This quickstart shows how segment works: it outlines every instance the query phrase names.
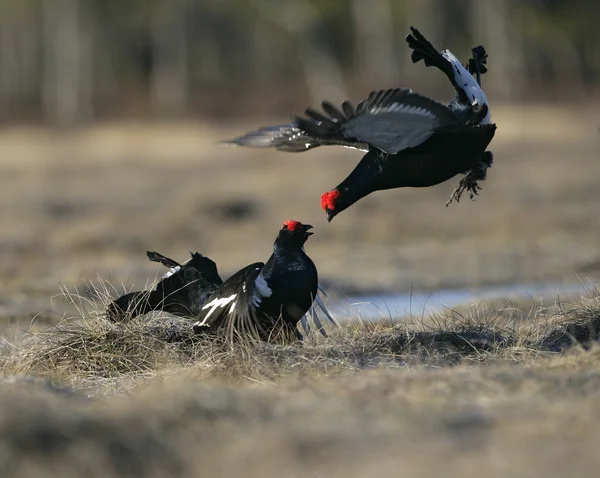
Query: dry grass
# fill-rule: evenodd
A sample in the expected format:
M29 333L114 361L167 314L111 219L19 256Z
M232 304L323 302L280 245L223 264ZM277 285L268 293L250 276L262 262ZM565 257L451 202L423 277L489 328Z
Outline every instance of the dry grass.
M104 319L104 311L115 288L105 281L91 283L85 295L64 289L64 299L77 311L74 315L44 329L33 328L18 341L6 343L3 356L5 373L32 375L54 379L76 386L85 386L96 395L110 383L118 390L120 379L129 386L137 380L143 381L162 371L180 367L202 369L202 377L237 383L252 380L259 382L274 382L283 377L312 377L371 368L417 366L445 366L468 362L481 363L500 360L519 363L530 361L531 357L556 353L575 347L587 347L596 340L600 324L600 295L593 289L573 303L557 301L552 307L532 307L524 318L515 308L485 304L462 307L426 317L408 316L402 322L381 320L343 322L340 328L329 328L327 339L315 331L302 343L266 343L253 340L243 344L231 344L222 338L195 336L190 328L192 320L155 312L136 319L114 323Z
M233 346L192 337L188 321L160 315L120 324L109 323L99 316L95 301L70 295L82 314L4 348L1 361L4 378L0 383L0 473L4 476L250 476L397 476L398 469L411 476L545 476L592 476L598 464L596 446L599 437L600 349L593 345L600 327L600 296L595 290L573 303L557 303L550 309L535 308L526 321L491 307L480 306L400 323L347 323L326 338L313 336L303 344L246 343Z

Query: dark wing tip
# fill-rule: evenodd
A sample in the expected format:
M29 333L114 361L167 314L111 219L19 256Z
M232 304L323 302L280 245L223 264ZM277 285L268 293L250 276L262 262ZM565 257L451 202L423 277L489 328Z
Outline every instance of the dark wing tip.
M411 61L414 63L418 63L419 61L424 59L425 57L422 53L417 50L413 50L411 56Z
M409 28L412 34L416 36L421 34L420 33L415 27L411 25ZM410 35L409 33L406 38L408 39L408 37L412 37L411 33Z
M347 120L346 116L335 106L331 102L327 101L323 101L322 106L323 110L335 121L339 122L343 122Z
M355 116L356 114L356 110L353 105L350 101L344 101L342 104L342 108L344 113L346 116L346 118L351 118Z
M176 261L165 256L157 252L153 251L146 251L147 258L151 261L159 263L165 266L170 268L179 266L180 264Z

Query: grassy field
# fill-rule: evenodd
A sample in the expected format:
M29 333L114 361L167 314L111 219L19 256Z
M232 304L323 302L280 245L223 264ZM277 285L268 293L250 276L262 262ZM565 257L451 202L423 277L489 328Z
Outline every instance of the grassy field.
M114 296L125 288L142 287L164 271L145 259L149 248L180 260L196 249L216 260L224 277L252 261L267 259L280 223L291 217L314 225L316 230L306 247L333 295L351 291L402 291L525 281L559 283L600 277L600 231L594 213L600 200L600 169L597 113L592 107L532 106L494 108L498 131L492 145L496 160L477 200L443 207L458 178L435 188L384 192L371 195L327 224L319 205L320 194L338 184L361 156L348 150L324 149L300 155L217 147L217 141L286 117L225 126L203 122L107 124L63 132L16 126L0 130L0 251L0 476L58 476L256 476L325 477L400 476L595 476L598 468L600 351L595 343L600 324L600 299L595 289L563 302L529 299L512 305L503 298L484 304L466 304L442 315L408 318L403 324L347 322L327 338L312 337L304 344L249 344L232 347L193 338L187 321L158 315L124 324L111 324L96 315L103 310L95 286Z

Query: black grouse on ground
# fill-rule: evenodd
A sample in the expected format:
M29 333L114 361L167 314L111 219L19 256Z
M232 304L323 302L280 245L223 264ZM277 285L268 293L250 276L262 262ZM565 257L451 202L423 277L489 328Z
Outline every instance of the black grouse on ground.
M356 107L346 100L339 109L325 100L322 105L325 114L308 107L305 117L296 116L292 123L263 128L226 142L228 144L252 147L271 147L288 152L303 152L322 145L334 145L350 147L367 152L349 176L331 191L322 195L321 204L328 221L362 198L375 191L404 187L426 187L439 184L459 174L465 174L447 204L454 200L458 202L463 192L468 190L472 199L479 188L477 181L485 179L486 168L492 164L492 154L485 151L495 133L496 125L491 123L487 100L477 81L449 51L440 54L413 28L414 41L409 41L415 63L421 59L446 71L446 64L435 60L434 52L452 64L453 71L450 79L459 93L459 99L447 106L406 89L394 89L374 91ZM484 72L486 58L477 47L472 53L478 53L468 65L473 71ZM456 76L466 80L459 84L456 80Z
M311 228L296 221L288 221L283 225L275 245L274 254L268 262L263 275L257 274L257 288L243 285L239 301L232 316L219 317L218 313L208 316L215 299L239 280L251 275L253 266L262 268L262 263L253 264L235 274L224 283L219 274L215 262L199 253L192 253L189 260L181 264L156 252L147 251L149 261L158 262L170 269L151 291L136 291L125 294L115 300L107 307L106 316L111 321L127 320L154 311L162 311L183 317L209 319L198 331L215 331L224 326L232 330L240 320L243 326L246 318L259 320L258 324L250 323L250 329L263 331L262 337L269 336L278 325L270 319L275 299L267 301L264 308L259 307L261 294L267 294L269 289L261 279L267 276L274 282L273 291L287 304L282 317L291 323L296 294L300 297L298 306L303 312L299 320L307 335L310 331L308 317L312 318L320 333L326 334L316 310L318 306L331 322L336 323L317 293L312 293L313 285L303 280L312 278L313 269L316 286L320 292L324 294L318 285L315 266L304 252L303 244L312 233L306 231ZM309 287L313 297L308 304L308 313L304 308L306 300L310 295L303 293ZM255 291L256 300L245 295L246 291ZM244 305L250 299L252 306L244 310ZM296 243L300 243L300 251L296 250ZM296 337L302 338L297 328ZM289 274L285 274L285 267L289 268Z
M217 289L223 282L218 272L216 264L210 259L198 253L191 253L191 258L183 264L179 263L156 252L147 251L148 259L154 262L158 262L171 269L161 278L153 291L136 291L125 294L114 301L108 307L106 313L108 320L116 321L135 317L156 310L161 310L179 316L196 317L200 312L209 295Z
M291 220L283 224L275 241L273 253L266 263L258 262L247 266L226 280L207 300L193 326L196 333L200 333L224 330L228 338L252 336L265 340L276 339L290 340L294 337L303 339L296 327L310 310L315 314L314 301L320 306L330 320L335 323L317 295L318 289L318 274L315 265L305 252L304 245L311 233L312 226ZM322 332L322 327L317 316L313 315L315 322Z

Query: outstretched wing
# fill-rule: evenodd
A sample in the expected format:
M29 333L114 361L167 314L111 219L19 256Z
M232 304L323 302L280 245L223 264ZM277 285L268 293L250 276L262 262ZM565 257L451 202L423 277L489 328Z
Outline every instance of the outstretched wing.
M361 102L356 109L356 115L339 124L339 134L344 138L353 139L360 142L365 142L389 154L395 154L405 149L417 146L429 138L438 129L456 124L459 120L447 107L438 102L415 93L408 89L391 89L372 92L367 99ZM309 127L305 122L300 122L301 127Z
M315 138L312 138L299 128L296 123L291 123L287 124L264 127L241 136L230 140L223 141L222 144L257 148L264 148L271 147L283 152L303 152L325 144L324 142Z
M203 331L225 329L228 337L232 338L234 335L251 336L264 335L264 324L261 324L257 310L263 298L270 296L270 290L262 277L261 272L264 266L263 262L257 262L242 269L225 281L208 299L198 315L198 319L193 325L194 333L202 333Z
M365 143L338 137L317 136L313 136L302 129L296 121L288 124L264 127L241 136L230 140L223 141L222 144L233 146L240 146L258 148L265 148L270 147L285 152L304 152L319 146L326 146L330 145L347 147L364 151L369 151L369 145ZM313 110L309 108L306 114L313 113Z
M107 316L112 322L127 317L131 318L142 315L154 310L160 310L181 316L195 316L210 294L224 282L220 277L215 263L207 257L197 253L192 253L189 260L181 264L155 251L147 251L147 256L150 261L161 263L170 269L156 285L154 290L137 291L125 294L114 301L107 307Z
M198 253L191 253L191 258L181 264L154 251L147 251L148 260L160 263L171 269L164 274L156 286L156 290L151 293L156 308L181 316L195 316L207 299L223 282L219 274L215 263L208 258Z
M321 145L333 145L350 147L365 151L373 147L380 149L384 152L394 154L404 149L419 145L434 133L436 129L458 122L458 118L445 106L435 101L412 92L410 89L391 89L371 92L368 98L361 102L356 108L346 100L339 109L327 101L322 102L323 113L308 107L304 117L297 116L294 122L287 125L264 128L227 142L231 144L253 147L272 147L284 151L304 151Z

